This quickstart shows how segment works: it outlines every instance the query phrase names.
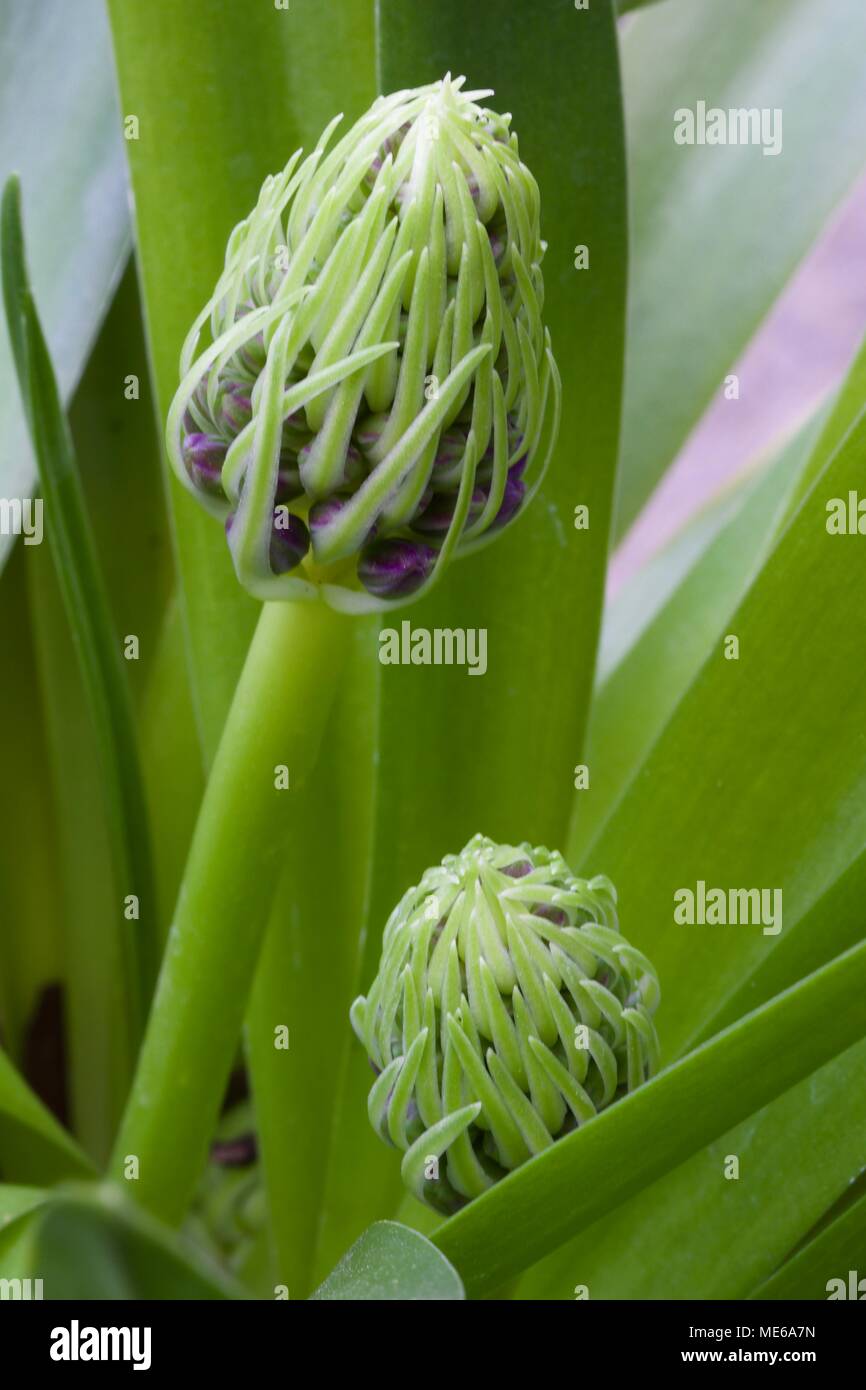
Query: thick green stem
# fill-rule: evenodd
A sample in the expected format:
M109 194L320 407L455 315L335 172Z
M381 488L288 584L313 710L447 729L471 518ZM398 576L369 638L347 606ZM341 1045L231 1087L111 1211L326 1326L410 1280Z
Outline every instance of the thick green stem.
M338 681L350 623L320 604L265 604L235 694L202 803L135 1080L111 1164L115 1176L128 1178L131 1195L168 1221L181 1220L202 1167L238 1042L243 1016L292 818L293 792L312 769ZM288 769L289 789L281 789L280 768Z

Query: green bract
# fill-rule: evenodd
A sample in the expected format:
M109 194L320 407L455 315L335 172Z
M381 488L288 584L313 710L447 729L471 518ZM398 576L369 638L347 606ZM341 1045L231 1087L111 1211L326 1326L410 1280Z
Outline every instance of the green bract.
M465 553L486 541L523 509L541 482L558 428L560 385L541 314L543 297L538 187L519 154L508 120L478 104L489 92L467 92L447 77L440 83L383 97L329 150L338 116L305 161L298 150L282 174L265 179L256 208L230 236L224 272L187 338L181 357L181 381L167 421L169 457L179 478L216 515L224 519L238 579L261 598L321 596L339 610L382 608L429 589L454 553Z
M401 1167L407 1185L424 1202L446 1212L454 1209L653 1074L659 1056L652 1016L659 1002L659 983L650 962L619 934L615 890L607 878L576 879L560 854L528 846L498 845L478 834L458 856L448 856L408 891L386 924L379 970L369 994L352 1005L352 1023L378 1075L369 1095L369 1116L380 1136L406 1152Z

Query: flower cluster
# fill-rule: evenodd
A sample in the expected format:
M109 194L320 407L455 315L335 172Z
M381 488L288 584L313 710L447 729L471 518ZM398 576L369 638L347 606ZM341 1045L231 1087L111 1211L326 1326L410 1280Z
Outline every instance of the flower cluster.
M528 846L497 845L479 834L457 856L448 856L405 895L385 926L380 967L368 995L352 1005L352 1024L378 1076L369 1093L370 1120L381 1137L404 1151L402 1170L406 1185L426 1204L449 1213L650 1076L658 1063L658 1045L652 1018L659 1001L658 980L650 962L623 938L617 927L615 890L607 878L577 879L559 854Z
M202 503L223 520L238 577L251 592L262 597L320 597L344 611L365 611L401 602L428 589L455 553L464 554L492 538L522 511L541 481L558 430L560 384L543 319L538 187L521 159L508 120L479 104L490 92L464 92L462 79L384 96L332 147L337 117L305 160L298 150L282 174L265 179L256 208L229 239L225 269L182 348L180 386L169 414L166 439L173 470Z

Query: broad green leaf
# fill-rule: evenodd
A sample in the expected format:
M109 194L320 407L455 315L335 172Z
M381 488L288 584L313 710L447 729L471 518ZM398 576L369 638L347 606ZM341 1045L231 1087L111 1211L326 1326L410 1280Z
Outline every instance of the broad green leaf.
M800 1249L769 1278L759 1285L750 1296L757 1300L788 1300L842 1298L862 1300L864 1296L864 1252L866 1248L866 1195L853 1205Z
M812 0L672 0L633 18L622 40L634 237L622 460L616 519L618 535L629 526L823 226L866 163L866 94L859 57L866 45L866 8L857 0L815 5ZM702 101L710 108L782 110L782 151L766 158L756 145L680 145L674 141L675 113Z
M0 1277L41 1278L43 1297L48 1300L222 1300L246 1297L244 1291L187 1241L135 1207L121 1190L107 1185L79 1185L58 1189L49 1199L16 1220L0 1236ZM14 1238L14 1247L8 1249L9 1237Z
M2 209L2 272L6 319L44 499L47 531L96 735L113 863L129 1043L135 1047L156 969L155 898L149 844L149 830L130 693L114 633L105 582L96 554L69 428L60 402L55 376L28 282L20 214L20 189L13 178L4 189ZM139 905L140 920L130 923L123 914L123 903L132 895Z
M446 1301L461 1300L465 1297L459 1275L436 1247L422 1235L393 1221L380 1221L369 1227L344 1256L313 1296L313 1300L389 1301Z
M126 142L135 201L137 245L160 418L163 422L177 384L180 348L193 321L211 293L223 265L228 233L254 206L264 176L282 169L298 145L311 143L338 110L358 111L372 99L372 43L369 5L336 0L301 0L284 10L269 4L247 7L239 24L235 0L152 0L146 7L108 0L123 111L138 118L138 139ZM221 528L172 478L170 487L192 671L194 704L207 763L211 761L260 607L238 585Z
M740 1299L771 1273L829 1206L844 1192L861 1164L866 1132L866 1098L862 1084L866 1059L866 1043L860 1042L653 1184L582 1232L580 1236L527 1274L520 1284L520 1298L572 1299L576 1283L587 1285L591 1299Z
M508 534L482 554L455 563L439 592L406 612L412 626L484 628L487 636L487 673L474 677L459 667L387 667L383 672L380 857L369 951L377 955L380 922L415 876L480 830L494 837L558 842L563 837L592 680L618 434L627 245L624 160L616 36L609 2L582 11L556 0L534 6L531 22L518 3L468 8L459 0L410 9L396 0L379 0L379 82L384 91L435 79L449 70L493 91L492 106L512 113L522 156L539 182L544 239L545 316L564 383L561 437L542 494ZM591 270L575 270L575 243L592 245ZM589 530L575 530L574 509L589 506Z
M434 1242L456 1266L471 1296L489 1293L760 1108L866 1035L866 942L843 955L725 1031L524 1165L446 1222L434 1235Z
M856 944L864 937L863 904L866 893L866 851L861 851L803 915L778 937L757 968L741 981L716 1013L704 1020L700 1035L703 1040L821 965L827 960Z
M382 670L374 877L359 988L374 974L384 922L399 897L429 864L458 849L477 830L498 838L562 842L591 687L618 434L627 245L624 158L614 17L609 2L581 12L557 0L534 6L531 21L518 3L470 7L453 0L430 7L407 7L396 0L380 0L378 11L379 84L383 92L463 73L472 86L493 88L492 107L512 113L522 157L540 183L546 312L564 390L562 432L545 486L525 517L485 552L456 562L437 592L406 612L413 627L484 629L487 643L487 673L473 678L464 667L386 667ZM363 1229L364 1213L387 1216L399 1199L399 1175L369 1127L365 1110L370 1071L356 1046L349 1063L345 1096L339 1107L337 1153L353 1153L353 1165L336 1174L332 1204L352 1222L350 1238ZM592 246L591 272L575 270L575 243ZM590 529L574 529L574 508L589 506Z
M63 1178L88 1176L90 1172L90 1164L72 1138L58 1123L33 1093L12 1065L5 1053L0 1049L0 1182L49 1184Z
M0 183L17 170L23 179L28 216L30 258L35 289L64 400L70 399L128 254L129 235L122 148L110 62L110 39L102 0L79 0L73 7L62 0L43 0L37 5L4 4L0 18L0 67L4 78L0 94ZM0 335L0 410L4 423L0 460L0 497L29 498L36 473L6 335ZM0 569L9 553L10 537L0 534Z
M593 707L586 761L590 770L590 787L576 793L567 855L575 865L584 865L595 841L682 696L720 640L724 626L764 562L797 480L806 466L821 422L819 417L792 439L769 469L755 481L738 508L597 691Z
M655 553L627 580L613 599L605 605L596 672L597 688L606 682L671 598L718 535L739 511L765 469L760 465L744 472L724 487L703 506Z
M772 950L779 934L766 934L763 925L686 926L675 923L675 893L698 886L774 890L782 892L782 931L786 933L861 851L865 832L866 748L862 736L866 699L855 656L866 556L856 537L827 533L827 502L858 487L866 448L866 417L861 417L837 448L744 599L724 627L738 642L739 658L727 660L720 640L680 703L593 849L593 871L609 873L619 891L624 931L653 961L663 986L658 1028L668 1055L677 1055Z

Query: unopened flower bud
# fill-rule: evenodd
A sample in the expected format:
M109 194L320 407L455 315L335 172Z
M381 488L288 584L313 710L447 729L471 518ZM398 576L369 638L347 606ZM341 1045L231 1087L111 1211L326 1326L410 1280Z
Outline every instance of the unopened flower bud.
M359 564L359 572L363 585L374 595L389 599L406 597L416 592L427 580L435 563L436 551L428 545L402 539L389 539L374 543L363 552Z
M477 835L459 855L448 856L406 893L385 925L379 970L366 997L355 1000L350 1017L377 1075L367 1103L372 1124L383 1139L404 1151L401 1172L414 1195L443 1212L452 1212L650 1077L658 1065L658 1043L652 1019L659 1001L658 979L650 962L619 933L614 886L603 875L586 881L572 874L561 855L527 845L502 845Z
M559 431L560 383L542 316L541 238L538 187L521 157L509 120L483 106L488 91L466 92L462 79L441 81L381 98L338 140L334 120L306 159L299 150L282 173L265 179L257 205L230 236L224 271L184 345L179 386L166 426L169 455L178 476L212 512L234 517L227 532L238 578L258 597L322 597L335 608L351 611L379 610L421 594L447 563L516 517L539 487ZM299 527L274 540L270 519L282 504L315 535L315 546L302 552ZM518 446L528 462L525 481L510 476ZM339 494L341 506L320 506Z

